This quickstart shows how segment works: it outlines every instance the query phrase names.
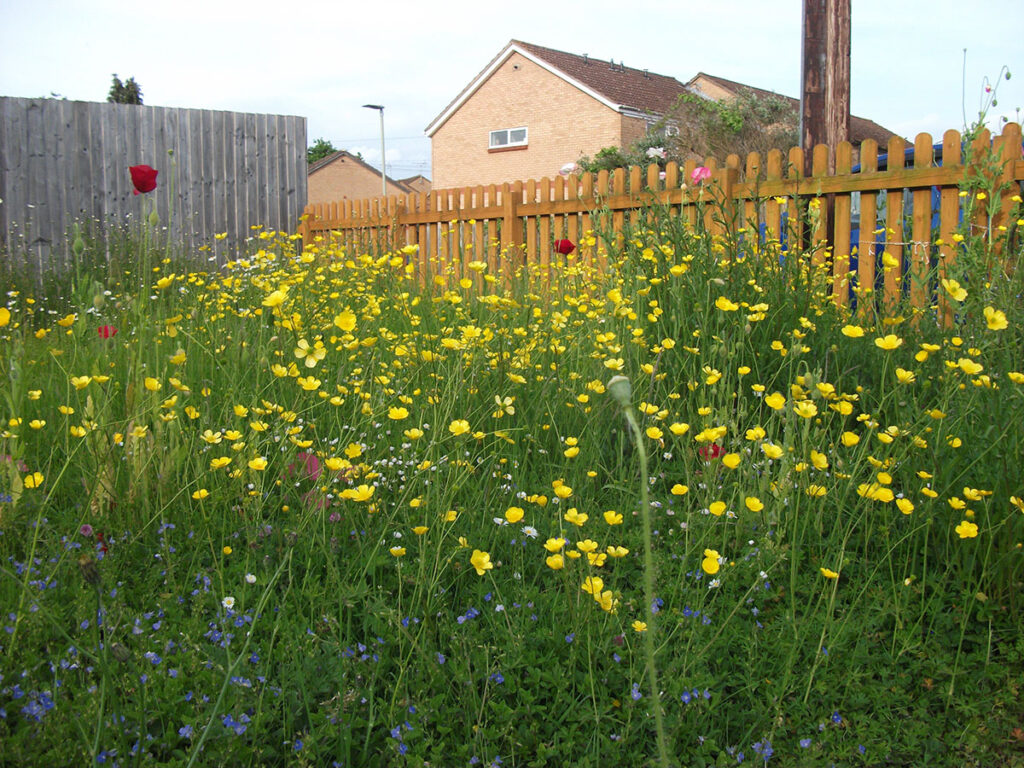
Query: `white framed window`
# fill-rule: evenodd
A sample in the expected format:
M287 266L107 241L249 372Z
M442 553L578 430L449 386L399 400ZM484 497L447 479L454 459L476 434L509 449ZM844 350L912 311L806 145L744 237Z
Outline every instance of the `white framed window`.
M491 131L489 137L489 149L499 149L509 147L526 146L528 143L528 131L526 127L518 127L520 128L504 129Z

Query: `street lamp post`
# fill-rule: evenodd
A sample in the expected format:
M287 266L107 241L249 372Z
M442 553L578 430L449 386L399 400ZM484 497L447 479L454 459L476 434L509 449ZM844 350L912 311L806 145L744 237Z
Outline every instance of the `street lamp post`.
M383 115L384 105L364 104L363 108L373 109L379 111L380 117L381 147L381 171L382 197L386 197L386 172L385 149L385 140Z

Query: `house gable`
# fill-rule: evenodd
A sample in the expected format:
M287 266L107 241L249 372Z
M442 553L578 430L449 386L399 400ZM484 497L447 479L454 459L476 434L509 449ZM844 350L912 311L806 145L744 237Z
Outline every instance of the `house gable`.
M616 105L567 80L530 56L513 50L485 70L486 78L466 90L437 120L431 136L433 179L435 189L493 183L555 175L562 166L607 145L617 145L621 140L623 118ZM517 132L518 141L496 146L490 141L492 132L512 131L524 128L526 137Z

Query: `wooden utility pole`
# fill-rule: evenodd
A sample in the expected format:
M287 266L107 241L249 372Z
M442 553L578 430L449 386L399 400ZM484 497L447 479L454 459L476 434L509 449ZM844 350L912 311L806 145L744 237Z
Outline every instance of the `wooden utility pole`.
M851 0L804 0L800 131L805 163L805 176L810 174L813 147L817 144L826 144L833 148L841 141L849 140L850 108L850 38ZM834 160L830 158L830 172L834 170Z

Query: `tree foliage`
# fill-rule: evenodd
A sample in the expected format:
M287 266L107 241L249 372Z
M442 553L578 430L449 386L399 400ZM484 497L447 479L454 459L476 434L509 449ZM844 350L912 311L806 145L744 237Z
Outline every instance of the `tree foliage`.
M112 84L108 96L107 101L113 103L143 105L141 88L132 76L123 84L116 73L113 76Z
M702 160L710 155L723 160L730 154L736 154L743 158L751 152L765 153L772 149L786 150L799 144L799 117L791 101L775 94L761 96L751 90L744 90L733 99L713 101L691 94L681 96L676 106L666 118L667 123L675 126L678 132L667 140L667 150L673 155L685 160L691 158Z
M734 153L744 159L749 152L765 153L772 149L786 150L799 144L799 125L797 113L790 100L774 94L763 96L745 89L734 99L714 101L692 94L682 94L672 110L653 126L647 135L627 148L611 146L603 148L592 158L585 156L576 161L581 170L595 172L634 165L645 166L655 162L662 166L670 160L681 164L690 158L702 163L709 155L722 160Z
M337 151L338 151L330 141L322 138L318 138L311 147L307 147L307 163L311 164Z

